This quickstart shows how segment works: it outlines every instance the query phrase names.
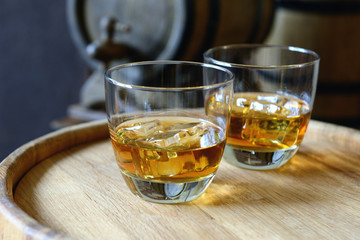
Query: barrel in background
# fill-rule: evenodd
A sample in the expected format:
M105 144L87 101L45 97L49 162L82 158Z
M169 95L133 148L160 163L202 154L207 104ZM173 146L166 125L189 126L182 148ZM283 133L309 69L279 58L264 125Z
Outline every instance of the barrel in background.
M261 43L266 37L272 25L274 16L275 4L273 0L210 0L198 0L196 1L187 1L188 9L191 9L190 20L192 27L189 27L186 38L188 42L183 49L179 49L178 55L174 58L189 60L197 60L202 61L202 54L208 49L215 46L240 43Z
M275 17L273 26L265 42L269 44L288 45L299 46L310 49L316 52L320 55L320 67L318 87L312 117L316 119L353 127L360 128L360 1L331 1L327 0L323 1L297 1L277 1L277 7L275 13Z
M267 35L273 21L275 6L274 0L180 0L109 0L105 1L93 0L67 0L67 7L69 28L75 44L79 51L92 67L96 64L85 48L95 42L104 43L104 35L106 30L102 24L102 20L109 18L113 19L116 24L112 41L116 44L122 44L136 50L140 53L140 60L175 59L191 60L202 59L202 53L210 47L221 44L259 42L263 41ZM120 55L115 59L129 61L133 60L131 55Z
M83 86L80 93L80 105L85 108L98 109L104 110L103 72L106 68L122 63L149 60L189 60L202 61L202 55L204 51L214 46L236 43L258 43L263 41L269 32L273 21L275 6L275 0L130 0L67 0L67 7L69 28L75 44L80 53L88 64L91 74Z

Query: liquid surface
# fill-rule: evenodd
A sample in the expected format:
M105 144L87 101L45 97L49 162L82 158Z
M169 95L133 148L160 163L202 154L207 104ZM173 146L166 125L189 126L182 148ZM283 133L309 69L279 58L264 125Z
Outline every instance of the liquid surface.
M116 131L110 131L111 138L118 164L123 173L132 177L149 180L157 182L189 182L198 181L215 173L220 162L225 144L225 134L223 130L217 126L207 121L195 118L181 117L161 117L157 118L145 118L128 121L123 123L117 127Z
M308 104L300 99L290 96L274 94L254 93L236 93L234 96L229 133L227 142L230 146L252 151L274 151L291 147L300 144L304 136L310 117L311 112Z

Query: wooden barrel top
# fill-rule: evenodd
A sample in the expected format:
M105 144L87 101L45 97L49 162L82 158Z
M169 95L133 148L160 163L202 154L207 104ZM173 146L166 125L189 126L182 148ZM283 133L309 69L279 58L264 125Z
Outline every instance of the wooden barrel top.
M66 128L41 137L21 147L4 160L0 165L0 239L354 239L360 237L360 131L312 120L300 149L296 156L286 165L280 169L269 171L254 171L237 168L223 161L214 180L203 196L189 203L172 205L150 203L136 197L127 189L115 161L105 121L98 121Z

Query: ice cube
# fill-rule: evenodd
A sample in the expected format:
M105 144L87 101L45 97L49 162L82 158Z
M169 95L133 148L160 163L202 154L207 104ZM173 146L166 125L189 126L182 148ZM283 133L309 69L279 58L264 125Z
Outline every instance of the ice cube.
M168 153L167 151L167 156L169 159L173 158L177 158L178 157L177 152L173 151L174 152L170 151Z
M118 136L119 142L126 143L133 143L138 139L143 139L147 136L156 132L160 129L160 121L158 120L151 120L153 121L149 121L135 124L135 125L123 128L117 132Z
M272 116L276 117L285 116L285 117L291 114L291 110L288 109L279 105L272 103L265 102L259 101L253 101L250 105L248 114L251 114L255 116L260 117L263 115Z
M146 142L146 143L162 148L168 148L172 146L177 145L180 143L180 138L179 134L180 130L175 130L173 131L169 131L165 132L161 131L147 137Z
M288 101L284 104L284 113L282 113L282 115L286 114L287 115L296 116L300 115L301 107L302 107L300 103L294 99L292 99ZM290 115L289 113L290 111Z
M249 107L249 112L255 112L267 114L269 113L271 114L275 113L281 109L278 108L280 107L275 104L270 103L261 101L252 101Z
M236 101L235 106L242 107L246 107L248 104L248 100L245 98L240 97L236 99Z
M210 127L201 135L200 144L200 145L202 148L211 146L221 141L222 138L223 140L223 136L220 136L219 133L215 128Z
M195 148L200 147L200 141L201 137L204 132L204 124L200 122L193 122L189 123L185 123L175 124L155 132L147 137L145 141L142 139L136 142L141 147L145 146L150 145L160 148L164 148L170 150L182 150L190 148Z
M172 130L185 131L192 135L196 132L199 127L203 125L202 124L199 120L199 122L183 123L176 124L169 126L165 128L163 129L165 130Z
M258 95L257 98L260 101L271 103L278 103L279 100L278 95Z
M156 160L160 159L160 155L155 151L147 150L146 152L145 150L145 155L147 160Z
M126 128L126 130L131 131L132 131L139 137L145 137L149 135L154 134L154 132L158 131L161 123L160 122L159 120L153 120L151 121L150 121L139 123L134 126Z
M201 171L208 167L209 165L208 158L205 156L201 156L198 160L195 167L196 171Z
M175 158L174 160L170 159L168 160L170 161L157 162L156 170L158 174L158 175L163 176L168 176L168 177L176 175L181 173L183 165L182 161L177 161Z

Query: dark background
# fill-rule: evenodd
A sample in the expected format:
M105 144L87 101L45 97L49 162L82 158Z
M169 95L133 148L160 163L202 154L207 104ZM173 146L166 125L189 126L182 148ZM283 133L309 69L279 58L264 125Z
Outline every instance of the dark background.
M54 120L65 116L68 105L78 102L79 90L86 78L86 64L78 52L70 36L66 15L66 1L16 0L1 0L0 5L0 160L4 159L11 152L26 142L43 135L51 131L50 123Z

